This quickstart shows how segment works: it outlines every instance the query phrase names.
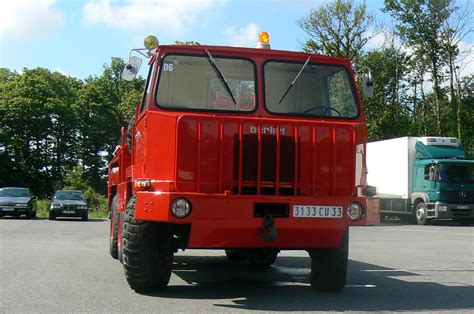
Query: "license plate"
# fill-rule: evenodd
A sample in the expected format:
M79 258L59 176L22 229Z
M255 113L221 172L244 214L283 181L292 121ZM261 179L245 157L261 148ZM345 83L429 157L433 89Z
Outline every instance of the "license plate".
M76 212L73 210L63 210L63 213L68 214L73 214Z
M293 217L302 218L342 218L343 212L343 208L340 206L331 206L309 205L293 205Z
M469 206L467 205L461 205L457 206L457 209L469 209Z

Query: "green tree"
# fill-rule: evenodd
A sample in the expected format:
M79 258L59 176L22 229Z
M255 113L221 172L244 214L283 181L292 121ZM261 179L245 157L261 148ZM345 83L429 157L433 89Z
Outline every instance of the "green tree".
M369 51L360 62L372 69L375 94L373 98L365 98L364 102L366 114L369 122L368 135L370 141L402 136L406 136L409 132L410 124L410 110L407 99L407 87L405 84L407 73L407 55L398 49L393 44L378 51Z
M439 34L443 25L450 16L450 0L385 0L385 6L384 11L389 13L396 21L396 25L397 33L409 48L413 49L416 55L429 60L434 93L436 124L436 134L440 135L443 134L443 127L442 119L444 96L441 87L443 77L441 69L444 64L445 52L442 48L442 46Z
M79 93L76 105L76 114L78 122L78 146L79 150L78 157L82 161L84 176L96 190L106 193L105 179L107 162L115 148L116 141L121 127L126 125L130 117L134 115L134 110L140 103L143 92L144 80L138 77L130 82L121 81L121 73L125 64L123 60L118 58L112 58L110 65L104 65L104 71L100 77L91 77L87 78L84 86Z
M308 16L303 18L298 21L299 25L310 37L303 46L304 51L334 56L350 58L356 60L361 56L365 45L371 37L367 31L374 27L375 19L373 15L367 12L365 2L359 5L355 5L353 0L334 0L321 6L317 9L313 9Z
M68 113L73 105L77 91L81 84L79 80L42 68L37 68L32 70L24 69L22 75L2 70L0 85L1 92L0 97L0 141L3 146L2 160L11 171L10 176L15 178L11 181L18 185L29 186L40 195L50 194L53 182L61 180L61 169L74 161L75 131L75 119Z

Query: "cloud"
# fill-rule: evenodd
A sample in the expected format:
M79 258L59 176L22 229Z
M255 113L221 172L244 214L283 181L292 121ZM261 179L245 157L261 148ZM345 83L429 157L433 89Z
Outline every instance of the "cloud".
M231 26L227 28L223 31L223 35L224 35L228 38L227 43L232 46L249 47L255 47L257 44L259 27L254 23L249 23L248 25L236 31L235 27Z
M28 38L48 35L64 24L64 15L53 8L56 0L12 0L10 1L3 1L0 10L0 37L5 38Z
M165 0L152 0L148 1L138 0L128 0L121 4L112 3L108 0L89 0L83 8L83 19L85 23L90 25L97 24L103 24L111 28L127 29L128 28L159 27L176 34L184 32L186 28L196 21L201 13L209 9L214 9L217 4L222 4L224 0L177 0L173 1Z

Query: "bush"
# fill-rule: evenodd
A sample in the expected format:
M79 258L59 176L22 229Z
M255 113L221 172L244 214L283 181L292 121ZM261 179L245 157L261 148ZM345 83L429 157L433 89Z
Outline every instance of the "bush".
M40 217L48 217L48 208L50 207L51 201L48 199L38 199L37 202L37 216Z

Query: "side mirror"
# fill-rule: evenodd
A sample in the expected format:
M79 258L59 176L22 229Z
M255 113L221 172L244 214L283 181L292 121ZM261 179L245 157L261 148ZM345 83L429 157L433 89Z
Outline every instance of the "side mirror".
M368 75L364 75L362 79L362 91L364 96L368 98L369 98L373 97L374 93L374 89L373 82Z
M129 62L125 67L123 70L122 75L122 79L128 81L129 81L133 80L136 76L137 75L142 63L142 59L136 56L130 56L129 61Z

